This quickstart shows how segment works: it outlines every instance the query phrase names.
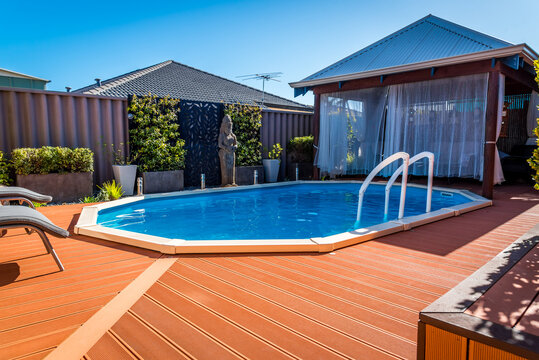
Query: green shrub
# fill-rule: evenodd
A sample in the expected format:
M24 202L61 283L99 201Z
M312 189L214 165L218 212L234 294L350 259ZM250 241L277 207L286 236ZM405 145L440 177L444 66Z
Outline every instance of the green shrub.
M534 188L539 191L539 147L534 150L532 158L528 159L528 162L535 173L532 177L535 181ZM535 81L539 84L539 60L535 60L534 65L536 73ZM535 135L539 138L539 117L538 120L538 127L534 131ZM539 141L538 139L537 145L539 145Z
M71 159L71 172L93 172L93 153L90 149L86 148L76 148L72 150Z
M280 143L277 143L272 146L271 150L267 151L269 160L270 159L279 159L283 150L283 149Z
M99 202L98 198L95 196L87 196L81 199L80 200L81 203L86 203L84 204L90 203L94 203Z
M144 172L175 170L184 168L186 150L183 148L185 144L184 140L180 138L179 126L177 122L177 114L179 110L179 100L171 99L168 97L158 99L156 96L149 95L142 97L133 96L128 107L128 112L132 117L132 121L130 133L130 139L131 155L135 163L139 165L139 169Z
M260 132L262 117L262 112L260 108L256 106L237 104L226 104L224 111L225 115L229 115L232 119L234 128L233 133L237 136L238 147L236 151L236 162L237 166L252 166L261 164L262 155L261 153L262 145L260 139Z
M121 185L116 183L114 179L110 182L106 182L102 184L102 187L98 186L100 191L96 198L99 201L110 201L119 199L123 194L124 192Z
M132 161L131 157L130 155L126 155L123 149L124 149L124 143L120 143L119 147L114 145L115 144L110 144L110 146L106 144L103 144L105 150L109 155L112 160L113 165L131 165Z
M5 157L4 153L0 150L0 185L10 185L11 181L10 176L10 168L9 163Z
M14 149L12 153L11 160L14 170L17 175L60 173L85 172L89 172L93 171L93 153L90 149L84 148L79 148L73 149L62 147L55 147L46 146L39 148L24 148Z
M290 157L292 162L306 162L313 163L313 144L314 138L311 134L307 136L299 137L295 137L289 140L287 147L287 151Z

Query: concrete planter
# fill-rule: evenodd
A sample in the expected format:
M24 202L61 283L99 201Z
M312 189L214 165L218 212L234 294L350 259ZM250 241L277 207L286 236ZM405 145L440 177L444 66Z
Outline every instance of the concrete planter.
M184 189L184 170L174 170L170 171L148 172L142 173L143 179L144 194L168 192L179 191Z
M45 174L17 175L16 182L17 186L22 187L44 194L52 196L54 203L71 202L75 202L86 196L91 196L93 193L93 172L84 172L86 173Z
M311 180L313 173L313 164L308 162L297 162L293 163L287 163L287 175L289 179L293 181L296 180L296 166L299 171L299 180Z
M114 177L117 183L121 185L125 196L129 196L133 195L136 177L137 165L112 165L113 169Z
M265 181L268 182L273 183L271 182L276 182L278 178L281 160L279 159L263 159L263 163L265 174Z
M258 166L240 166L236 167L236 185L252 185L254 182L254 171L257 170L258 172L258 184L264 183L264 167L260 165Z

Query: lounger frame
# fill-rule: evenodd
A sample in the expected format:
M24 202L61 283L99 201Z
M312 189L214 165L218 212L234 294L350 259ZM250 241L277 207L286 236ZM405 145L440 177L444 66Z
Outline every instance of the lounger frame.
M15 224L13 225L0 225L0 230L5 230L10 229L21 228L30 229L35 232L39 235L47 251L47 253L51 254L60 270L60 271L64 271L63 265L54 250L47 236L43 230L33 225L27 224Z

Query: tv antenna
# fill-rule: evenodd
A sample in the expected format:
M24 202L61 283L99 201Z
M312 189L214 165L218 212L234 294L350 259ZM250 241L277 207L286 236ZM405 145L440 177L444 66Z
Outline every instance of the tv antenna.
M260 73L247 75L237 76L237 78L242 78L243 81L255 79L258 80L262 80L263 85L262 94L262 104L264 103L265 89L265 82L271 80L279 82L281 81L274 78L280 77L282 74L282 72L274 72L272 73Z

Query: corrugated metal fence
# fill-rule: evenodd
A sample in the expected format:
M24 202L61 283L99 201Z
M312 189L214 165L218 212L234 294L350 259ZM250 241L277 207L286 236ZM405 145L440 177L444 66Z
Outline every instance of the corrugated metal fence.
M291 138L299 136L313 135L314 127L314 117L313 113L303 112L268 110L264 110L262 119L261 140L264 148L270 149L276 143L280 143L284 149L282 156L279 178L283 180L286 176L285 172L287 167L286 160L287 159L286 144Z
M127 112L127 99L58 92L22 89L0 88L0 150L9 153L15 148L26 147L56 146L77 147L87 147L93 150L95 154L95 180L98 185L112 177L111 159L103 144L127 144L128 135Z
M127 99L70 93L24 89L0 88L0 150L8 154L15 148L26 147L56 146L77 147L89 147L95 154L95 183L100 184L113 177L110 152L103 144L126 145L128 140ZM286 144L291 137L309 135L313 133L313 114L306 112L267 110L263 110L261 137L263 146L269 148L276 143L280 143L284 149L280 173L281 180L285 177L286 161Z

